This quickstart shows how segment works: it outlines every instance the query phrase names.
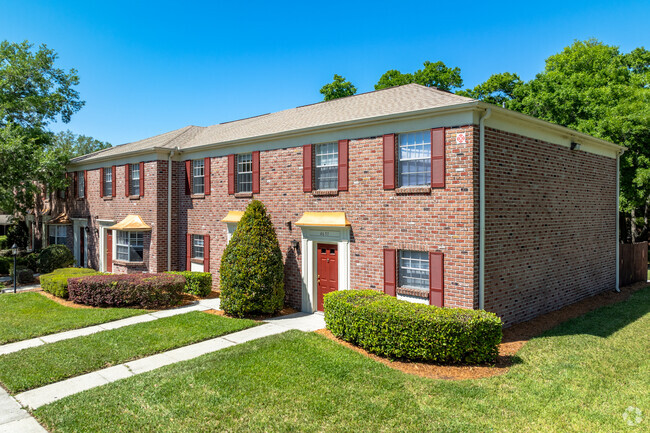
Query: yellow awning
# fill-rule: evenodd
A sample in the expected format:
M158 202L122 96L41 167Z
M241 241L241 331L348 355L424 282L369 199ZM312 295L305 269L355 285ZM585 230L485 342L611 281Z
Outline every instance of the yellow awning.
M64 212L59 215L55 218L48 221L47 224L52 225L68 225L72 224L72 222L69 217L67 213Z
M342 227L351 225L346 217L345 212L305 212L301 218L295 223L298 226L319 226Z
M151 227L145 223L139 215L127 215L123 220L116 224L107 229L113 230L126 231L147 231L151 230Z
M220 221L227 223L238 223L241 219L244 213L244 211L229 211L225 218L224 218Z

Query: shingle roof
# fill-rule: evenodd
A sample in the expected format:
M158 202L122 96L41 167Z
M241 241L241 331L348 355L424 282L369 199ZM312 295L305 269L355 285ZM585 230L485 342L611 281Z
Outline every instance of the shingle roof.
M456 105L475 101L473 99L416 84L404 85L299 107L245 119L204 127L190 126L139 141L125 144L76 158L72 162L91 161L95 159L115 156L136 151L157 148L173 148L177 146L186 150L193 147L256 137L277 133L288 132L346 122L358 121L382 116L412 112L420 110Z

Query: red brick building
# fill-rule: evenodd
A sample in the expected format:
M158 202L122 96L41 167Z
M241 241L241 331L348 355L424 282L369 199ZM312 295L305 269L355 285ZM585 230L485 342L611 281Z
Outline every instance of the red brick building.
M287 303L304 311L321 310L323 292L348 289L377 289L411 301L463 308L484 308L501 316L507 325L522 321L604 290L617 288L617 196L618 158L623 148L587 135L485 103L434 89L412 84L207 127L191 126L74 159L69 168L74 181L63 207L69 222L45 228L51 241L72 244L78 264L117 273L192 269L210 271L218 288L220 258L242 212L252 199L262 200L271 216L284 254Z

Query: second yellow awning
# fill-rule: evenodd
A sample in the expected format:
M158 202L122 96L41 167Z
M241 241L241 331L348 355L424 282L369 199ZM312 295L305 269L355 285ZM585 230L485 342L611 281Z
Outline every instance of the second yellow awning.
M295 224L298 226L320 226L339 227L350 226L351 224L346 217L345 212L305 212L299 220Z
M243 211L229 211L227 215L220 221L227 223L238 223L241 219L244 213Z
M147 231L151 230L151 227L145 223L139 215L127 215L123 220L116 224L107 229L113 230L126 231Z

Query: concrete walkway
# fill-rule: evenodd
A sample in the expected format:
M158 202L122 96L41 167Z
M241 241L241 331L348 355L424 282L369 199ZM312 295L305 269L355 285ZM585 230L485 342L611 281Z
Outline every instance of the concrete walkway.
M7 344L0 345L0 355L16 352L27 348L34 347L54 342L92 334L107 330L115 329L131 325L155 320L160 318L173 316L186 313L193 311L202 311L220 308L220 299L217 298L213 299L203 299L195 303L186 306L144 314L88 327L71 330Z
M16 400L7 393L4 389L0 387L0 433L48 433L26 410L25 411Z
M33 284L29 285L26 285L18 286L16 290L18 292L30 291L35 289L39 289L41 288L40 284ZM11 285L10 287L2 289L0 293L5 294L13 293L13 288Z
M191 359L229 347L249 341L281 333L293 329L308 332L314 331L325 327L324 316L320 314L295 313L291 315L269 319L262 325L172 350L107 368L28 391L16 395L16 400L24 406L34 409L74 394L125 378L129 377L182 361ZM174 310L167 310L166 313Z

